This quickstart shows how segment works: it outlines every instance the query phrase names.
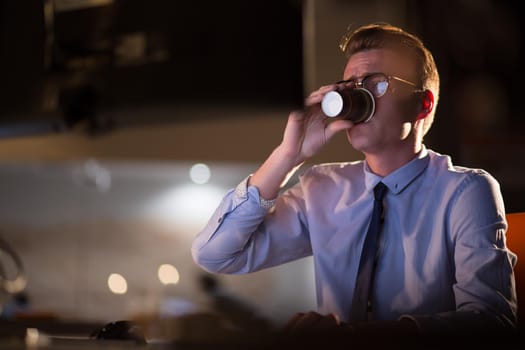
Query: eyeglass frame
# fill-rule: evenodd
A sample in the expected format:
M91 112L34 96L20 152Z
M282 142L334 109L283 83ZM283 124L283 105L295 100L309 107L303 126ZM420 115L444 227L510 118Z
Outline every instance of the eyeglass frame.
M366 75L359 81L352 79L341 80L336 82L335 85L352 83L355 87L362 88L368 91L376 98L380 98L386 94L390 86L390 80L393 79L401 82L411 86L415 88L415 91L424 91L424 89L418 87L418 85L405 79L393 75L389 75L381 72L371 73ZM364 87L363 81L371 77L377 75L381 75L385 77L388 85L384 93L377 97L373 92L368 89Z

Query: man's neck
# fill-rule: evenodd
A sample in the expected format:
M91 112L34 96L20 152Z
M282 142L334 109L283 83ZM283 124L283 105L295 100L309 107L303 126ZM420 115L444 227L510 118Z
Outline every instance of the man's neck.
M373 153L365 153L365 159L370 169L373 173L382 177L386 176L413 160L422 149L422 145L419 144L407 150L392 149L382 150L381 152Z

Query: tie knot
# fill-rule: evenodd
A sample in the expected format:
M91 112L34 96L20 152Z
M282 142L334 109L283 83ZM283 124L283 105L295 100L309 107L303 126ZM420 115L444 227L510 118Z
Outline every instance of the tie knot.
M388 189L388 188L384 183L380 182L374 187L374 196L375 200L382 200Z

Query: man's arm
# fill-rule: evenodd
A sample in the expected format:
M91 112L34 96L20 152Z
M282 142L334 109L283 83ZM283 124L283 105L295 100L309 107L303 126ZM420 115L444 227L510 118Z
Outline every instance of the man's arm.
M335 89L335 85L327 85L312 93L305 101L305 109L301 111L294 111L290 113L281 143L254 174L250 180L250 185L257 187L262 197L268 199L275 198L286 181L305 160L317 154L336 133L352 127L353 123L347 120L335 120L329 123L327 117L321 112L320 103L326 93Z
M192 246L192 254L195 261L204 268L215 272L244 273L271 266L311 254L307 230L304 226L305 220L300 217L302 199L299 191L294 195L288 195L286 199L279 201L272 212L267 215L268 208L264 204L276 198L285 182L304 161L318 152L336 133L353 126L350 121L338 120L328 123L327 118L321 111L320 102L326 92L333 90L336 86L330 85L317 90L306 99L305 110L291 112L287 122L282 141L261 166L248 180L226 196L209 221L205 229L196 236Z
M423 331L444 331L451 332L478 329L511 329L516 327L516 319L517 303L513 270L517 257L507 249L505 236L507 225L506 226L504 205L499 186L496 180L484 171L478 171L464 179L458 187L456 195L450 207L448 225L454 245L454 261L456 282L453 286L457 310L433 315L411 315Z
M301 258L311 254L311 248L309 236L304 217L304 204L302 198L300 185L287 190L286 196L279 197L271 211L264 203L256 187L247 185L248 178L227 194L203 230L197 234L192 245L192 255L195 262L202 267L210 272L231 273L246 273L251 272Z

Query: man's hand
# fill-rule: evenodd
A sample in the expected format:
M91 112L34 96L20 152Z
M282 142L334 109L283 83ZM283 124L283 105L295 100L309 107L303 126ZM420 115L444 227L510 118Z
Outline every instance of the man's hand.
M354 324L342 323L335 314L322 315L313 311L305 313L298 313L293 316L284 327L284 331L289 334L307 333L316 332L330 332L342 335L367 336L383 335L386 336L409 336L418 334L418 328L414 321L407 318L403 318L399 320L386 320L358 322Z
M322 87L310 95L305 101L305 109L291 112L288 118L282 141L250 179L249 184L258 188L261 196L267 199L271 199L276 197L283 185L304 161L318 153L335 134L341 131L352 127L353 123L347 120L331 120L321 112L320 102L326 93L335 89L336 84Z
M356 347L363 347L369 349L383 349L390 348L393 344L401 346L403 345L412 346L418 343L419 339L416 325L411 319L368 321L359 322L350 324L340 321L336 314L332 314L322 315L316 312L311 311L306 313L298 313L293 316L284 327L283 331L284 335L284 343L287 347L304 348L302 347L332 348L335 346L346 349Z
M337 133L341 131L352 127L353 123L347 120L330 120L321 110L320 104L323 98L326 93L335 89L336 85L324 86L310 94L305 101L305 106L304 110L291 112L288 121L280 147L287 156L293 159L292 163L294 166L299 164L318 153L331 138Z
M323 315L312 311L307 313L298 313L293 316L284 327L284 331L289 334L293 334L317 332L343 332L345 331L350 332L351 328L345 324L342 324L336 314Z

